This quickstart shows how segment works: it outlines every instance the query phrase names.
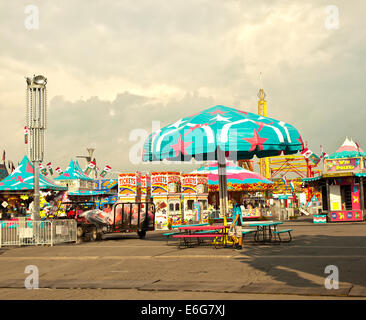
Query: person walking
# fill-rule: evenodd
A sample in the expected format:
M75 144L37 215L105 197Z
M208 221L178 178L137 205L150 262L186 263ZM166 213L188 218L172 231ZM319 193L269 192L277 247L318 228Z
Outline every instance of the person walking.
M242 227L243 223L242 216L242 212L240 207L235 199L233 199L232 221L231 228L230 226L229 232L229 236L231 236L234 242L235 249L240 250L242 249Z

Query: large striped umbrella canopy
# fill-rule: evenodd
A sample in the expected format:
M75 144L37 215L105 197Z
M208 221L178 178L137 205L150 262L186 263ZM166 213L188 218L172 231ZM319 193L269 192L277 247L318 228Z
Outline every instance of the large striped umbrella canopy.
M8 191L27 190L34 190L34 168L32 164L26 155L23 159L20 163L16 169L8 176L0 182L0 190ZM43 175L39 173L39 182L41 190L67 190L67 188L56 184L50 179L48 179Z
M144 144L143 161L155 161L165 159L183 161L188 161L193 157L199 160L217 160L217 148L223 150L230 159L251 159L255 154L258 158L288 154L294 154L303 149L303 141L298 131L290 124L270 118L228 107L218 105L190 116L182 118L177 121L150 134Z
M294 154L303 149L303 141L298 131L290 124L270 118L226 106L218 105L192 115L185 117L150 134L145 142L142 156L144 161L159 161L165 159L177 161L188 161L194 158L201 160L219 160L220 211L222 215L226 216L227 197L226 164L226 156L234 160L241 159L252 159L255 155L259 158L284 154Z
M273 183L272 181L265 178L259 174L242 168L235 165L232 161L227 161L226 165L227 187L228 191L256 190L261 189L268 189ZM213 161L208 163L208 165L199 168L191 173L208 174L209 191L218 191L219 182L218 163Z

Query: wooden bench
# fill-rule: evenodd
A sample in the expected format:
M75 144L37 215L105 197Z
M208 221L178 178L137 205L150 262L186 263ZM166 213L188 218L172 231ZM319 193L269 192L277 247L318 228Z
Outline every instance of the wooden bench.
M273 231L273 234L277 235L279 239L279 242L290 242L292 240L291 231L294 231L291 229L282 229L284 230ZM289 235L289 240L285 241L282 240L280 236L280 234L285 233L287 232Z
M218 232L214 233L203 233L187 234L183 234L175 235L171 236L174 238L178 238L182 241L179 242L179 249L183 243L183 246L187 247L189 246L189 242L185 240L190 239L194 239L195 237L198 241L198 245L200 243L200 239L207 238L215 238L224 237L225 235L221 233L216 233ZM216 249L216 242L214 242L214 245Z

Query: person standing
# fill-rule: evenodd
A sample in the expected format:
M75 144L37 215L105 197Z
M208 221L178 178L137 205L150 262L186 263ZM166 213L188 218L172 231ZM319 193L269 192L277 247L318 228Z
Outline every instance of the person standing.
M34 220L35 208L35 206L33 198L28 199L32 201L30 202L29 206L29 210L31 218L31 220Z
M233 200L232 223L229 232L229 236L231 236L234 242L235 249L240 250L242 249L242 228L243 222L242 217L242 213L241 209L236 200Z

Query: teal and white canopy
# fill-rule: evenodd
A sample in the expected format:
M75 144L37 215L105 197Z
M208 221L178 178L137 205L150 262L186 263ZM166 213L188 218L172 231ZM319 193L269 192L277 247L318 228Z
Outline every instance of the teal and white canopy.
M230 159L251 159L255 155L259 158L273 156L294 154L303 149L303 141L298 131L290 124L270 118L233 108L218 105L187 117L182 118L174 123L152 133L144 143L143 161L157 161L165 159L179 161L189 161L192 157L198 160L217 160L217 148L222 149Z
M34 189L34 168L32 164L25 155L23 159L15 170L8 176L0 182L0 190L5 191L12 191L23 190L25 191ZM56 184L50 179L46 178L45 176L40 173L39 176L39 184L41 190L67 190L67 188Z
M82 170L77 160L75 160L71 159L69 164L65 171L64 170L63 174L56 178L54 179L58 181L71 180L77 179L84 180L93 181L93 179L87 176Z

